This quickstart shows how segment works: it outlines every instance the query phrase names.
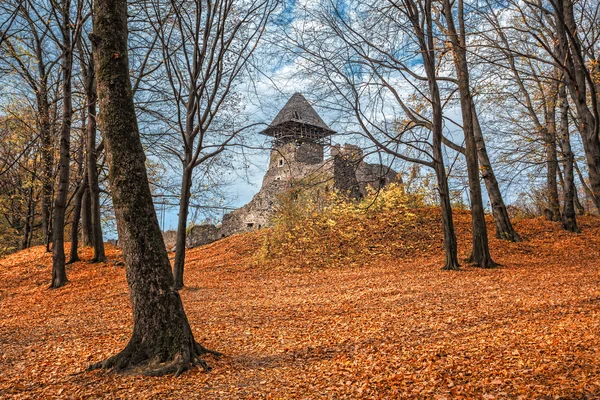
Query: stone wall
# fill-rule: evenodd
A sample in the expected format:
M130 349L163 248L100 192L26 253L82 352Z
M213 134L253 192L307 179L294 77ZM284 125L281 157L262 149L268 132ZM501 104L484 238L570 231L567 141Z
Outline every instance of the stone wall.
M302 180L305 185L325 185L326 191L335 188L345 193L351 198L358 199L366 194L368 185L378 189L397 179L398 173L382 165L364 163L362 150L357 146L347 144L342 147L340 145L332 146L330 159L324 160L322 147L316 144L304 143L297 145L294 141L279 146L271 152L269 167L263 179L262 187L249 203L240 208L225 215L220 226L202 225L193 227L188 234L187 247L201 246L231 235L254 230L269 226L279 200L278 196L286 191L294 181ZM174 240L167 241L171 236L170 232L164 232L168 250L175 246Z

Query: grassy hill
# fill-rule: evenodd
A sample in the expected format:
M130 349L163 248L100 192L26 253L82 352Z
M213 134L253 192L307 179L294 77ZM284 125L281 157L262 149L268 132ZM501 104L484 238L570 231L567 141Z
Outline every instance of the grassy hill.
M516 228L525 240L521 243L507 243L491 238L492 255L502 266L493 270L480 270L464 264L461 272L440 271L443 259L436 209L419 208L389 223L395 212L389 209L361 225L360 236L341 245L332 227L352 227L340 221L317 221L312 232L325 232L315 240L301 232L290 240L282 240L273 229L239 235L188 252L183 301L197 341L224 354L224 358L207 360L214 370L205 374L198 368L179 377L147 378L99 372L84 372L87 365L117 352L126 344L132 329L128 291L119 249L107 246L109 262L99 265L88 264L92 249L81 250L82 261L68 267L69 284L60 290L49 291L51 256L40 246L0 259L0 398L201 398L206 399L361 398L598 398L600 389L600 219L591 216L579 219L583 234L564 233L557 224L538 219L517 220ZM469 215L460 212L456 218L461 258L469 252Z

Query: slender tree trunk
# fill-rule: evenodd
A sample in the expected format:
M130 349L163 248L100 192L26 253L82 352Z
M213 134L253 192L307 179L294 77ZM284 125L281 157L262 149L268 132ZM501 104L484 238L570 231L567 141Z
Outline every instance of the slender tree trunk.
M133 310L134 323L132 337L123 351L104 361L90 366L90 369L113 368L118 370L136 368L137 373L156 375L172 373L177 375L196 364L209 368L200 357L210 352L195 341L178 293L174 288L174 280L151 195L145 164L145 156L139 134L128 67L127 40L127 0L96 0L94 4L94 32L91 36L93 47L98 90L99 124L104 140L109 168L109 178L120 241L126 265L126 273Z
M449 38L452 45L459 89L465 139L465 155L467 167L471 204L472 228L472 253L470 257L471 262L483 268L491 268L497 265L492 259L490 255L481 189L479 178L479 167L477 147L474 132L473 102L469 85L469 78L468 65L466 57L466 46L463 19L463 5L461 0L458 3L458 16L461 32L459 37L455 26L453 10L449 0L443 0L443 11L447 24Z
M576 160L574 160L574 167L580 182L584 190L585 194L589 199L593 199L593 194L590 188L587 184L583 175L580 169ZM582 215L584 214L579 214Z
M174 267L174 271L175 289L178 290L182 289L184 285L183 279L186 247L187 219L189 211L189 203L191 191L193 169L189 167L191 158L191 154L186 154L185 161L187 167L185 167L182 176L180 203L178 219L178 226L177 231Z
M30 186L27 191L26 215L22 241L21 245L21 249L25 249L29 247L31 232L32 234L32 228L34 212L33 187L33 176L31 181Z
M43 241L46 246L46 251L50 251L50 244L52 236L52 213L51 208L53 193L53 163L54 165L53 137L50 119L50 107L48 103L48 97L46 89L42 88L42 93L38 94L40 114L40 121L42 148L42 203L41 201Z
M553 99L548 106L546 125L543 137L546 155L546 163L547 169L546 181L548 200L548 211L547 216L552 221L560 221L560 207L558 191L557 174L558 161L556 147L556 116L555 101ZM552 93L551 95L554 99L555 97Z
M86 146L87 150L86 154L87 174L89 186L90 212L90 219L94 250L94 256L91 262L105 262L106 259L101 222L100 207L100 193L98 179L97 163L96 144L96 82L93 68L90 68L87 79L86 97L88 102L88 113Z
M81 234L83 246L88 247L93 245L93 233L91 221L92 221L91 202L91 194L89 188L89 182L86 182L85 190L83 194L82 200L81 223ZM83 178L88 181L90 175L87 175Z
M61 4L62 8L63 25L61 28L63 36L63 52L61 69L63 82L62 83L63 101L60 143L59 175L58 192L55 201L53 227L53 263L51 288L61 288L67 281L65 266L64 237L66 204L69 185L70 137L72 113L72 89L71 84L73 53L71 46L70 0L63 0Z
M442 270L459 270L459 265L457 253L457 242L453 222L453 218L448 183L443 158L441 146L441 137L434 136L433 143L434 163L438 187L438 191L440 198L440 204L442 219L442 226L444 238L445 264Z
M445 264L441 269L446 270L459 270L460 266L458 261L457 248L457 242L454 228L449 189L442 151L443 125L443 115L442 106L437 79L435 62L436 58L433 36L432 3L426 0L424 14L425 25L421 25L422 21L418 15L413 17L412 22L422 51L425 71L427 76L431 99L432 110L433 156L433 164L437 179L442 219L442 226L444 238Z
M83 175L76 191L73 212L73 216L71 228L71 244L70 255L68 263L80 261L77 250L78 250L79 240L79 224L81 216L82 206L82 202L83 196L87 188L87 178Z
M496 237L500 239L517 242L522 240L513 227L496 178L489 158L478 116L473 102L473 121L474 135L476 143L480 165L481 174L486 186L492 209L496 230Z
M563 188L564 198L563 202L562 223L563 228L572 232L580 232L577 225L574 201L575 197L576 189L574 178L574 155L571 148L568 117L569 115L569 106L566 91L564 85L561 85L559 89L560 111L560 139L561 147L564 158L564 180Z
M578 29L574 14L574 2L567 0L557 0L555 7L556 26L559 46L559 58L564 61L563 66L565 82L577 111L579 122L578 127L581 137L589 172L589 178L593 203L600 213L600 119L598 101L595 85L587 85L587 68L584 62L584 55L578 34ZM589 108L588 100L593 103Z

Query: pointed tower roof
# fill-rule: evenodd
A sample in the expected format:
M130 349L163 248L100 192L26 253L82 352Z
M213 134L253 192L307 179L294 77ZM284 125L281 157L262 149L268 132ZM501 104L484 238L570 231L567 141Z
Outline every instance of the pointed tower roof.
M268 135L273 135L272 129L278 126L289 123L297 123L311 126L323 130L323 136L331 135L335 132L329 128L302 94L297 92L289 100L276 116L268 128L261 133Z

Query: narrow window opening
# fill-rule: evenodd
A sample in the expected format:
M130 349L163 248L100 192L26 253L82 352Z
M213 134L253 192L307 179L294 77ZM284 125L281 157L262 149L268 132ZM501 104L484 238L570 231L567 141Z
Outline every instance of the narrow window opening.
M279 165L281 168L284 164L284 160L283 159L279 159Z
M247 227L250 228L252 228L254 225L254 223L247 223Z

